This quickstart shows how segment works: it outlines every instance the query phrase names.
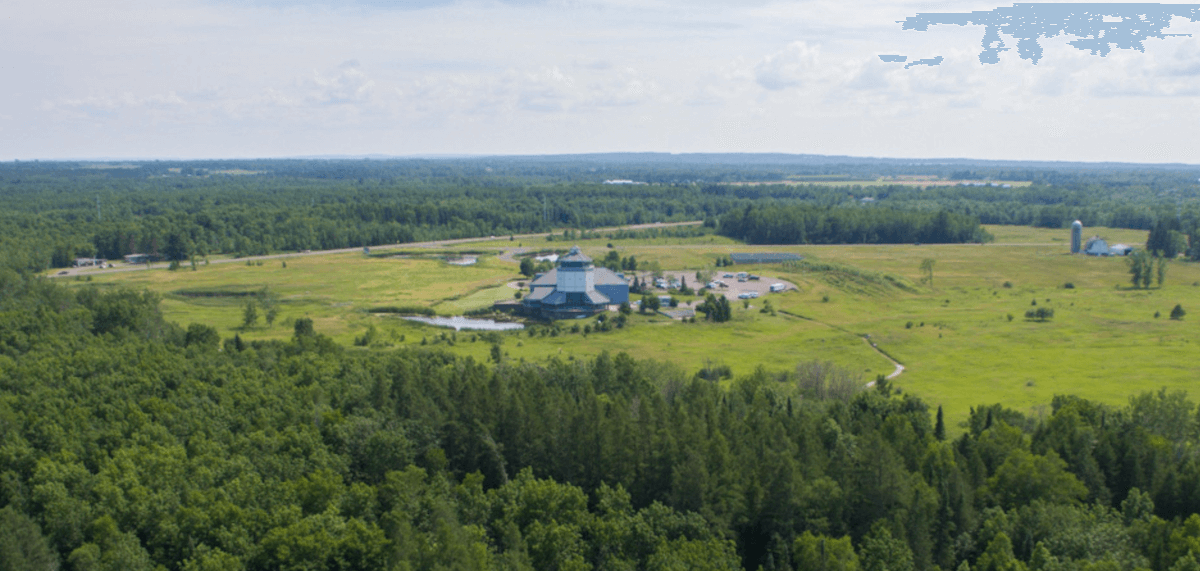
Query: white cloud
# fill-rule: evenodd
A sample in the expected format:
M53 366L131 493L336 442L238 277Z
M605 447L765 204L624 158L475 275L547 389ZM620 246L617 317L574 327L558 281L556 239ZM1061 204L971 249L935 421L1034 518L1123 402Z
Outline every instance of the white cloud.
M71 116L83 115L91 117L107 117L114 116L127 112L135 112L140 113L161 111L170 113L179 111L187 106L187 102L176 93L171 92L163 94L153 94L140 96L129 93L107 96L89 96L82 98L64 99L44 102L42 108L47 111L66 113Z
M608 150L829 152L846 154L1028 157L1031 147L1022 134L1044 135L1052 122L1060 142L1088 132L1092 115L1130 117L1151 108L1169 109L1174 117L1127 132L1125 149L1097 139L1083 145L1037 148L1040 158L1097 158L1135 160L1153 141L1184 137L1173 126L1200 123L1200 45L1194 37L1149 41L1146 54L1120 49L1101 59L1069 47L1062 38L1044 42L1045 56L1037 67L1007 51L995 66L978 63L980 28L941 26L924 33L902 31L895 21L931 6L874 0L852 3L824 0L738 2L663 0L440 0L392 5L382 0L319 1L125 0L99 5L73 0L20 4L0 20L0 54L4 52L0 159L69 156L207 156L340 153L573 152ZM942 65L907 68L879 61L879 53L903 53L914 59L945 56ZM985 144L960 132L965 124L1011 135Z
M811 47L804 41L797 41L790 44L783 50L766 56L755 67L755 78L759 85L769 90L780 90L791 87L799 87L820 80L823 74L818 47Z
M359 62L355 60L348 60L339 65L333 74L326 76L314 70L309 83L311 100L319 104L327 105L332 104L348 104L364 102L368 99L375 84L360 68Z

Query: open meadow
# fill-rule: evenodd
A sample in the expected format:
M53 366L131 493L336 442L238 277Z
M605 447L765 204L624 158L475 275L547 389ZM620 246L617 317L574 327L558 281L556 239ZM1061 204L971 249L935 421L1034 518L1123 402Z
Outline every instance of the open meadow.
M613 239L603 234L585 239L519 237L457 245L452 250L486 252L564 250L575 243L596 260L604 257L610 245L623 257L636 256L640 267L707 272L726 271L713 265L731 252L772 251L801 253L804 262L736 268L796 283L800 290L753 300L748 308L738 301L730 323L681 323L660 315L633 315L626 328L585 334L582 326L595 322L561 323L558 331L482 334L421 325L370 310L388 306L422 306L447 316L483 308L518 291L507 284L521 279L515 262L485 253L474 266L454 266L433 255L421 257L367 256L358 253L228 264L95 275L89 283L150 289L163 295L163 310L170 321L213 324L225 338L236 334L251 340L289 337L294 318L312 317L317 330L348 346L374 327L377 350L423 344L487 360L494 340L500 340L506 360L582 359L606 351L667 361L690 373L707 366L725 366L738 376L762 366L769 372L783 371L812 360L830 361L862 375L864 383L894 370L891 362L867 343L866 337L907 369L894 383L935 406L943 405L951 427L966 418L970 406L995 402L1038 416L1056 394L1074 394L1115 405L1142 391L1189 389L1194 379L1200 313L1176 321L1167 318L1175 304L1200 312L1200 265L1179 261L1170 263L1163 286L1131 289L1126 260L1068 255L1068 230L988 226L996 241L983 245L745 246L723 237ZM243 326L244 306L265 290L279 312L273 324L265 324L261 308L255 325ZM1145 244L1145 231L1087 228L1112 243ZM1043 322L1025 318L1026 310L1053 309L1053 317ZM934 260L931 283L920 267L926 259ZM760 312L768 299L776 312Z

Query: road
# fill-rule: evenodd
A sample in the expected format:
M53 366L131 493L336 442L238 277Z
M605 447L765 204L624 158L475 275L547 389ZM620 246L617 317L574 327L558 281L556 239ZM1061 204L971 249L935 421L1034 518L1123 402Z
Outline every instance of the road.
M119 267L102 269L93 267L71 268L63 270L55 269L46 277L57 278L67 278L85 275L96 275L123 272L142 271L149 269L166 269L170 263L163 262L146 265L129 265L118 261ZM221 258L209 260L210 264L235 263L243 263L264 260L284 259L347 253L362 252L362 247L296 252L234 258ZM510 236L490 236L421 242L404 243L374 246L369 247L371 251L418 248L437 248L461 244L491 241L510 241ZM702 224L703 221L686 221L688 222L654 223L592 229L588 232L603 232L684 226ZM542 238L558 232L513 235L511 240ZM512 254L519 253L521 248L502 254L501 259L508 261L515 261Z

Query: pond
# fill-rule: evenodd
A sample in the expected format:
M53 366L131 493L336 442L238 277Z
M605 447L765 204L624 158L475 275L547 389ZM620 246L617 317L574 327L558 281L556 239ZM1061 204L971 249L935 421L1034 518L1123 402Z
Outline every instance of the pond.
M428 317L410 316L403 319L421 322L442 327L450 327L456 330L477 330L500 331L525 329L522 323L499 322L489 319L471 319L460 316L448 317Z

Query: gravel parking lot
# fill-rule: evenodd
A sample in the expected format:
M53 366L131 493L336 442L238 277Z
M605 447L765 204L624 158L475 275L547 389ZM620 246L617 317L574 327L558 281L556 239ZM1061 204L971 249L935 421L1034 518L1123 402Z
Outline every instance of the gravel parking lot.
M748 292L756 292L760 298L773 294L770 290L772 284L782 284L786 287L781 291L788 291L798 289L793 283L774 277L763 275L757 280L740 281L736 276L741 270L732 267L721 271L716 271L712 280L724 282L725 286L709 291L715 294L722 295L732 302L740 301L739 295ZM695 290L700 289L696 286L704 287L705 283L698 283L694 271L664 271L663 276L668 282L684 280L688 286ZM654 283L653 275L639 273L638 279L642 281L649 280L650 285ZM656 287L652 291L659 295L667 295L667 291ZM681 304L680 307L692 307L701 302L695 302L691 304ZM639 298L631 295L631 301ZM734 277L724 277L727 273Z

